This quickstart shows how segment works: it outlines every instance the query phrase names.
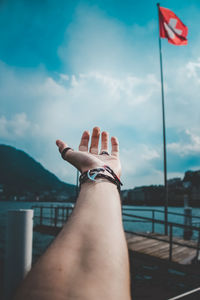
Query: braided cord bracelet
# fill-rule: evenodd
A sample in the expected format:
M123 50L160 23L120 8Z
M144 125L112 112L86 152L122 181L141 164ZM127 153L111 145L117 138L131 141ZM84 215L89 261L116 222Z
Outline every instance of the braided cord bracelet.
M88 179L92 181L96 181L99 179L105 179L109 181L117 186L119 193L120 191L120 189L123 184L122 183L118 177L114 172L109 166L105 165L105 166L93 169L86 171L80 175L79 179L80 185L86 182ZM102 174L106 171L111 175L111 176L104 174ZM101 173L102 171L103 173Z

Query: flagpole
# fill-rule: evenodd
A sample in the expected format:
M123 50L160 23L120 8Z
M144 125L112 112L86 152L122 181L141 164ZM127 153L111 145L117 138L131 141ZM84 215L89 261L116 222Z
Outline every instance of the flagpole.
M165 112L164 93L163 72L162 55L161 41L160 34L159 35L159 45L160 63L160 69L161 87L162 105L162 112L163 130L163 146L164 164L164 199L165 197L164 202L165 200L164 212L165 218L164 216L165 222L165 235L168 235L168 196L167 177L167 167L166 148L166 138L165 119ZM158 23L159 27L157 28L160 28L159 21L159 9L160 5L161 4L157 3L158 11Z

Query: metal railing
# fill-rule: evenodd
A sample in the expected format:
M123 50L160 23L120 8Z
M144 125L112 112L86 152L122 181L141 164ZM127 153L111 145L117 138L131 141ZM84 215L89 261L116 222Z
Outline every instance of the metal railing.
M123 221L125 222L138 223L136 222L149 223L150 225L151 231L147 233L145 232L137 232L133 230L124 230L128 233L131 233L135 235L143 236L150 239L155 239L164 242L169 243L169 260L172 261L173 251L173 245L177 245L194 249L196 249L196 259L198 259L200 247L200 228L194 225L200 224L200 217L196 216L192 216L192 220L195 219L199 221L192 221L192 226L182 224L175 222L168 222L169 232L168 238L159 232L157 232L161 235L155 235L156 231L156 224L163 226L163 233L164 231L165 221L161 219L156 219L156 214L159 213L164 214L164 211L157 209L135 208L130 208L122 207L122 213ZM67 206L42 206L36 205L31 207L34 209L34 224L41 226L62 227L69 217L73 209L73 205ZM175 227L185 231L197 232L196 245L195 242L191 244L187 243L182 240L175 239L173 231ZM150 212L151 217L145 217L134 213L138 211L139 212ZM184 214L172 212L168 212L169 215L174 215L179 216L184 218L186 216ZM133 213L126 213L129 212L135 212Z
M134 214L130 214L123 212L122 217L123 215L123 221L126 222L131 222L135 223L136 222L150 223L151 225L151 235L149 231L149 234L148 234L144 232L136 232L132 230L124 230L128 233L133 233L131 234L142 236L151 239L155 239L164 242L169 243L169 261L172 261L173 249L173 245L177 245L193 249L196 249L196 254L195 258L198 259L199 252L200 248L200 228L196 226L191 226L177 223L173 222L168 222L169 232L169 237L167 238L163 236L162 236L159 231L160 236L156 235L154 235L155 231L155 224L158 224L163 225L163 230L164 232L165 221L160 219L155 219L155 212L164 212L160 210L142 209L123 209L126 210L138 211L136 210L145 211L152 211L152 218L148 217L146 217ZM198 239L197 237L196 243L190 244L182 240L174 239L173 232L174 227L175 228L179 228L185 230L191 231L192 232L196 231ZM186 216L184 214L172 213L173 214L181 216ZM199 218L200 220L199 216L194 218ZM128 217L128 219L126 218L124 217Z
M189 296L190 298L190 300L191 298L192 300L191 295L193 295L193 299L197 299L197 296L199 300L200 296L200 287L199 287L195 289L194 289L179 295L171 298L167 300L171 300L186 299L184 300L188 299L185 297Z
M48 206L43 206L35 205L31 208L34 209L34 225L44 226L61 227L64 225L64 224L68 219L74 207L73 205L67 206L52 206L54 205Z
M155 218L156 217L156 213L163 214L163 217L165 212L163 210L147 208L133 208L127 207L129 208L123 207L122 206L122 211L132 211L137 212L135 211L142 212L151 212L152 216L152 218ZM172 215L182 217L184 218L185 216L185 214L181 213L172 212L168 211L168 216ZM193 214L192 219L193 220L193 219L196 220L195 219L199 220L199 222L197 221L192 221L192 222L197 223L199 223L200 225L200 216L194 216Z

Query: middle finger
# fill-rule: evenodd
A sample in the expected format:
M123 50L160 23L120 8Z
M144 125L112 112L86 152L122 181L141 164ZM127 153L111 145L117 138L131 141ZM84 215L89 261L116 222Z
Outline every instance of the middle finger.
M92 154L98 154L98 148L100 133L100 128L98 127L94 127L93 129L91 141L90 152Z
M104 151L108 152L108 145L109 137L108 133L109 132L103 131L101 135L101 149L100 153Z

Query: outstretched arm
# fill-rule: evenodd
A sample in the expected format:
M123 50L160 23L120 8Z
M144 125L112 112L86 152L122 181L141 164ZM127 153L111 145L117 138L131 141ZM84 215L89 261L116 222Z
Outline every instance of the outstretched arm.
M130 299L130 287L128 253L125 237L122 224L120 196L116 186L105 179L94 182L88 181L82 184L76 205L70 218L58 236L32 269L24 281L16 296L16 300L30 299L31 300L66 300L70 299L83 300L113 300L126 300ZM105 165L107 165L120 177L121 168L119 158L119 148L117 138L111 138L112 150L111 155L99 155L98 147L100 135L100 129L96 126L93 130L90 147L88 152L89 138L89 132L85 131L80 142L79 151L68 150L63 158L72 164L81 172ZM101 135L101 151L108 151L108 133L104 131ZM57 144L61 153L68 145L58 139Z

